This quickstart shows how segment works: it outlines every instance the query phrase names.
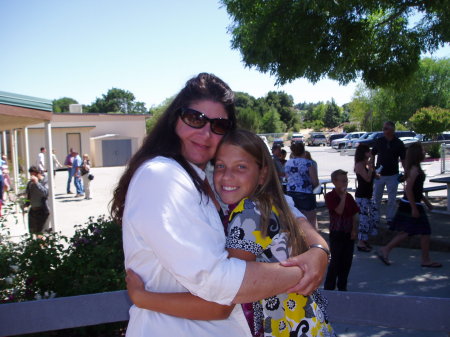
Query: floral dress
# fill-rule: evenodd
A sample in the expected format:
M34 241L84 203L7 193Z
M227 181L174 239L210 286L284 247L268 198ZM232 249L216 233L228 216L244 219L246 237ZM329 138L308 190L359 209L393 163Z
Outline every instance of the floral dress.
M305 296L294 293L276 295L253 303L254 317L254 331L263 331L264 337L277 336L336 336L326 316L326 308L327 302L317 290L310 296ZM256 261L263 262L280 262L285 260L289 257L288 236L286 232L282 232L279 223L277 210L273 207L267 236L262 236L261 225L261 214L256 205L252 200L245 198L236 206L230 215L230 222L228 227L227 248L238 249L246 251L256 255Z

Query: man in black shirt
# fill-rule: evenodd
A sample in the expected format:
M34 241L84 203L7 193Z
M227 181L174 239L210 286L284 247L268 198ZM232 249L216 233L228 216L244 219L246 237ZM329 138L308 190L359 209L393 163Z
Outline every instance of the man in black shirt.
M379 222L381 201L385 187L386 185L388 195L387 214L386 213L387 224L390 225L394 216L396 207L396 197L398 186L399 164L399 158L402 162L402 166L404 166L404 162L406 150L402 141L395 136L395 124L392 122L384 122L383 129L384 137L378 138L375 142L372 151L373 156L377 155L376 168L380 175L380 177L374 180L374 195L375 205L378 215L378 220Z

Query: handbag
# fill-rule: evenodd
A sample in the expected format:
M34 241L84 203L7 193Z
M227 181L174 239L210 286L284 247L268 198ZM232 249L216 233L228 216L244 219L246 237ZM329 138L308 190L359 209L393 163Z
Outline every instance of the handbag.
M88 177L89 180L93 180L94 179L94 175L93 174L89 174Z

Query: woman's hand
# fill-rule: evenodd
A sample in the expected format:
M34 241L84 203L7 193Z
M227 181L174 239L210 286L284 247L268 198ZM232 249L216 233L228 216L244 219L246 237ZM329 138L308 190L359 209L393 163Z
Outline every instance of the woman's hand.
M127 284L127 288L128 294L131 300L136 306L140 307L138 304L141 297L141 294L146 291L145 290L144 284L141 278L133 270L129 269L127 269L126 274L127 274L125 279Z
M411 209L412 217L415 218L419 218L420 216L420 214L417 208L413 208Z
M310 249L303 254L292 257L281 263L284 266L297 266L304 271L304 275L296 286L287 290L287 293L298 293L306 296L309 295L320 286L325 275L328 263L328 256L322 249Z

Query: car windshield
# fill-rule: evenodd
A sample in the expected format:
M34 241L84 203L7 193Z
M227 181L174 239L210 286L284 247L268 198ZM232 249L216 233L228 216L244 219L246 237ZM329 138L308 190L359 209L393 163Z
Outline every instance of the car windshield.
M325 138L325 136L323 135L315 135L315 138Z
M380 134L377 132L372 133L369 137L368 135L368 139L373 139L378 135L376 134Z
M364 134L359 138L362 139L366 139L373 133L370 132L368 132Z

